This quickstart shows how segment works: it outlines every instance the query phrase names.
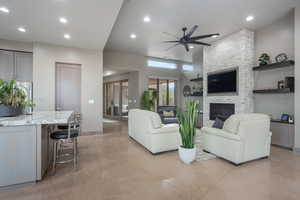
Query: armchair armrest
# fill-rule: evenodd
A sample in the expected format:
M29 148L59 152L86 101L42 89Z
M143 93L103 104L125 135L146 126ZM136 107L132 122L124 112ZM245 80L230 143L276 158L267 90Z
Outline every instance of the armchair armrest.
M234 135L236 134L229 133L221 129L214 128L210 127L204 127L200 130L204 133L207 134L214 135L228 139L238 141L242 140L241 139L239 135Z
M164 125L160 128L154 129L152 129L151 133L154 134L169 133L174 133L179 132L179 125L177 124L166 124L168 125Z

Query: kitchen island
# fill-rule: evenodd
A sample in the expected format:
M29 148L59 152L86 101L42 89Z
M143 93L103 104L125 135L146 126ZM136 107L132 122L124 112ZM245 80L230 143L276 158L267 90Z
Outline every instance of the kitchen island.
M35 112L31 115L23 115L16 117L6 118L0 117L0 188L10 186L21 184L31 183L42 180L43 176L46 172L52 160L53 149L51 141L49 138L50 131L58 124L67 124L74 112L70 111L43 111L41 112Z

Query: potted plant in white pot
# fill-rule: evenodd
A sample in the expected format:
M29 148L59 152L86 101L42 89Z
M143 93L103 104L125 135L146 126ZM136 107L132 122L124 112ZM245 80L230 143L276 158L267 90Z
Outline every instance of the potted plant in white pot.
M15 80L12 80L7 82L0 79L0 117L13 117L22 114L25 107L32 107L34 106L31 102L27 100L27 98L26 94L22 89L18 88Z
M196 101L188 101L186 105L186 111L180 112L178 113L179 131L181 136L182 144L179 148L179 156L182 161L187 164L189 164L195 160L196 156L195 138L196 132L196 124L198 117L199 103Z

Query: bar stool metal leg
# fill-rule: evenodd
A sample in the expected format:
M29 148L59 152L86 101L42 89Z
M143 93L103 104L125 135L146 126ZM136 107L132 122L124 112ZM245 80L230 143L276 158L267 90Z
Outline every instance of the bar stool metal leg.
M73 138L73 155L74 169L77 169L77 137L75 138Z
M58 146L57 141L54 141L53 144L54 144L53 153L53 163L52 170L52 174L55 174L56 169L56 165L57 153L57 144Z

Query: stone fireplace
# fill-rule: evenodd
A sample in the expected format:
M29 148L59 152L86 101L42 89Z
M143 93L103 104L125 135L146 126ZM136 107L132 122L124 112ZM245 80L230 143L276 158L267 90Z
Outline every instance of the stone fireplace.
M213 43L211 47L204 47L203 52L203 122L204 126L211 126L211 121L215 119L217 115L220 115L227 119L231 114L248 113L253 112L253 93L254 83L252 66L254 66L254 32L245 29L230 35ZM207 87L207 74L220 72L228 70L238 69L237 92L233 94L231 93L226 93L208 94Z

